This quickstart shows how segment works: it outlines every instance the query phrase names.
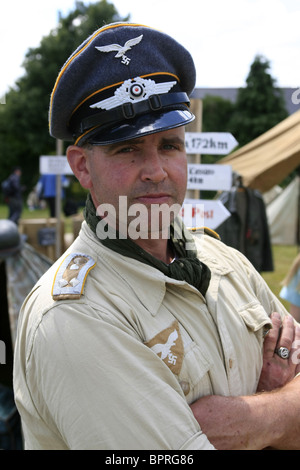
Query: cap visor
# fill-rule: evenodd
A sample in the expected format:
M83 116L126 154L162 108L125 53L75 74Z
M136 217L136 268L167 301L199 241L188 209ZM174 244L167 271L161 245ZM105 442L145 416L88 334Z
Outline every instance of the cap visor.
M108 129L96 130L85 135L82 139L78 140L78 144L81 145L88 142L93 145L105 145L129 140L137 138L141 136L147 135L159 132L186 125L194 120L195 116L188 110L169 110L162 113L154 114L148 114L140 116L122 123L117 126Z

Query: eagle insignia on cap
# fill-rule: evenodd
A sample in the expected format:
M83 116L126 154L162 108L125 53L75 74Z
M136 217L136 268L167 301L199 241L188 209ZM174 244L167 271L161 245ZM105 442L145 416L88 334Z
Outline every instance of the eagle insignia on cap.
M114 58L122 58L122 62L126 65L128 65L131 59L128 58L125 54L129 49L130 51L132 47L136 45L142 40L143 36L144 35L141 35L137 37L129 40L125 42L124 46L118 45L120 44L112 44L104 46L95 46L95 48L101 52L117 52L117 53Z
M161 83L157 83L153 80L149 79L144 79L140 77L135 77L137 78L127 80L115 91L114 96L90 105L90 108L98 108L108 110L129 102L136 102L141 101L146 99L150 96L156 94L163 94L168 92L176 83L176 81L165 82Z

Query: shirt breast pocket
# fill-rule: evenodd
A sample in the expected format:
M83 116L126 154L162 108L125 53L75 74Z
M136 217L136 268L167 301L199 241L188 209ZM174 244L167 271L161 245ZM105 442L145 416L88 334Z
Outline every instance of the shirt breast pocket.
M176 320L169 326L162 330L144 344L147 346L161 358L178 380L186 399L189 404L201 396L207 395L212 393L212 389L209 372L212 366L212 360L206 351L199 345L195 343L187 331Z
M201 396L209 395L213 393L209 372L212 366L212 360L202 351L198 345L191 340L188 344L185 345L185 351L181 369L178 377L179 383L188 403L190 404Z
M244 333L240 334L236 330L236 337L240 339L235 344L236 361L238 365L240 384L239 394L250 394L255 392L260 375L263 361L263 347L264 337L267 331L271 328L272 324L268 314L262 306L256 302L251 302L238 311L242 322Z

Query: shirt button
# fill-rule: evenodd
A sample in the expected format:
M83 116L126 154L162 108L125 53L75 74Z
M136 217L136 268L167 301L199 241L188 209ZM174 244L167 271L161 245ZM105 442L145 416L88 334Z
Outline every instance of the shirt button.
M229 368L231 369L233 365L233 361L230 357L229 362Z
M189 383L185 381L181 381L180 384L181 387L185 396L190 392L190 385Z

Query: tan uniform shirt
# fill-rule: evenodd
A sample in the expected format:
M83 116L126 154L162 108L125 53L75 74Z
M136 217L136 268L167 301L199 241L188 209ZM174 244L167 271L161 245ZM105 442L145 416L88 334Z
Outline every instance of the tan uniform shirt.
M200 259L211 268L212 278L205 298L193 287L184 282L169 278L156 269L118 254L103 246L84 222L79 237L68 251L71 255L59 261L43 276L25 302L20 316L18 340L15 355L15 386L16 402L22 417L26 449L157 449L209 449L213 447L193 416L189 404L203 396L213 394L232 396L253 394L256 390L262 364L262 347L264 330L270 327L269 315L276 309L283 315L286 311L244 256L208 235L197 241ZM53 301L52 293L58 297Z

